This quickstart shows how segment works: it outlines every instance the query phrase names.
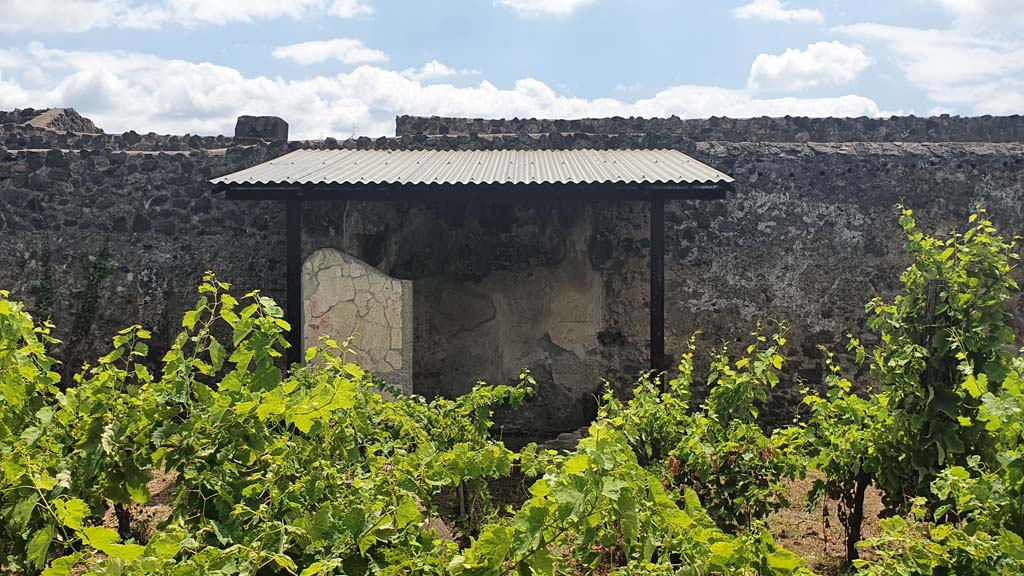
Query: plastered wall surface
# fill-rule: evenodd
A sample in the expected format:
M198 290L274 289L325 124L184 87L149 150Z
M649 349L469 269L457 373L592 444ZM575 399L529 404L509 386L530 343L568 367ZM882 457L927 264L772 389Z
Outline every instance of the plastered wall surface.
M347 347L351 360L383 378L399 391L411 394L413 390L413 366L412 281L392 278L356 258L330 248L324 248L316 251L307 258L302 268L303 340L305 348L319 345L321 337L326 336Z

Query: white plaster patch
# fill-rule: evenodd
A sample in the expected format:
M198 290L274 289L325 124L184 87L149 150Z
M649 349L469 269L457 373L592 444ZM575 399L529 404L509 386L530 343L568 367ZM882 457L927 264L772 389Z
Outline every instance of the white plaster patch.
M313 253L305 262L303 268L303 340L306 347L316 346L321 336L327 336L339 342L349 341L354 360L392 385L410 394L412 390L412 283L387 276L375 268L353 257L333 249L322 249Z

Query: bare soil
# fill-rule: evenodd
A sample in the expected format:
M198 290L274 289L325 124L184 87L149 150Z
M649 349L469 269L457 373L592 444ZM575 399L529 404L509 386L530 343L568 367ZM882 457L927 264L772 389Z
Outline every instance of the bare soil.
M151 499L145 504L133 504L128 507L131 518L131 530L134 537L141 543L147 543L158 528L171 517L173 510L174 491L177 475L176 471L168 473L161 470L155 470L152 478L147 485ZM118 525L113 508L108 508L102 519L103 525L117 530Z
M769 516L767 522L776 543L802 556L812 570L823 576L838 576L852 573L845 562L845 534L837 515L836 501L827 500L810 509L805 506L806 496L815 478L810 477L787 483L790 506ZM870 487L865 494L864 517L862 528L862 538L870 538L879 535L878 518L883 509L881 495L877 489Z

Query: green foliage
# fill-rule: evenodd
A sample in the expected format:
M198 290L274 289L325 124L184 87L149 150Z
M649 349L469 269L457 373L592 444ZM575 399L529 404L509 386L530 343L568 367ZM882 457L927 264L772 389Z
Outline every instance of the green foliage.
M670 471L679 484L693 488L719 526L730 531L753 527L753 523L788 504L783 479L794 478L804 470L799 452L792 450L792 429L782 428L768 436L757 422L759 405L767 399L767 391L777 385L785 361L780 349L786 344L785 326L781 326L771 337L764 336L758 329L744 355L733 361L725 349L713 356L708 380L709 394L700 411L692 417L687 425L688 432L671 452Z
M688 435L690 390L693 380L693 352L696 336L690 338L688 351L682 355L676 377L668 381L664 391L659 383L648 373L641 376L632 392L632 398L627 402L620 400L609 387L604 393L598 417L608 420L623 432L632 445L641 463L648 464L662 460L668 451L680 443Z
M422 574L549 573L599 565L628 574L649 570L701 574L805 574L799 559L761 535L733 538L717 529L692 492L668 493L656 475L641 468L626 438L606 421L598 422L577 453L560 456L529 447L517 455L489 437L493 405L520 403L533 382L525 373L517 386L477 386L472 393L454 400L402 396L388 402L374 390L379 381L346 358L345 348L329 340L306 352L306 365L285 374L279 367L288 327L277 304L255 292L234 299L227 285L208 274L200 287L198 303L182 317L182 330L165 356L158 374L141 362L148 354L148 331L133 326L115 335L111 352L77 373L62 392L45 346L53 343L47 326L37 326L19 305L0 295L0 361L3 388L0 451L3 455L0 494L0 566L26 574ZM471 490L486 499L486 480L509 476L515 466L536 478L531 498L519 512L485 508L464 527L476 536L465 549L435 532L428 520L437 516L434 500L445 489ZM175 474L173 515L146 538L102 525L102 516L112 507L148 501L147 483L157 470Z
M92 549L107 555L100 568L150 573L158 566L192 566L198 574L231 566L242 572L270 565L289 570L355 551L365 572L372 563L387 561L388 550L416 546L427 551L438 544L418 526L429 500L441 487L510 472L514 454L486 438L492 403L521 400L526 388L484 387L460 400L386 402L370 390L371 378L357 366L345 362L332 341L308 355L314 363L286 378L277 366L288 326L275 302L251 292L241 304L227 292L228 285L208 275L200 290L200 299L183 320L183 330L163 360L162 377L156 378L137 360L146 356L149 333L135 326L116 335L112 352L74 376L74 384L61 393L44 345L54 341L16 303L0 299L4 410L2 423L3 481L0 485L0 564L32 573L57 557L48 573L64 573ZM174 521L145 546L120 542L119 534L95 524L110 505L147 501L146 483L159 466L178 473ZM214 333L231 333L231 343L220 343Z
M95 368L86 367L65 394L56 387L59 378L53 370L55 363L46 355L45 346L53 342L47 326L35 327L18 304L0 299L0 314L3 318L3 345L4 402L0 438L3 477L0 483L0 515L4 520L0 532L4 545L0 547L0 560L15 567L42 568L49 551L58 550L77 539L75 533L85 516L101 515L107 504L144 500L149 440L144 420L119 416L132 413L146 414L149 408L134 395L125 394L134 357L144 353L146 332L130 327L115 338L115 351L100 360Z
M784 360L781 349L785 344L785 327L781 326L770 338L756 331L745 355L733 361L725 347L712 357L708 379L710 394L698 412L690 414L688 403L693 376L693 338L688 352L682 356L677 376L669 381L663 393L651 379L641 379L629 403L625 404L606 393L601 415L617 426L630 441L641 459L665 470L679 489L693 489L720 528L732 532L753 527L755 521L788 504L782 482L786 478L795 478L803 469L801 453L793 449L795 430L784 428L768 436L757 423L758 405L766 400L767 391L778 383Z
M891 416L886 407L888 400L884 394L871 394L864 398L852 392L852 382L844 378L832 352L824 349L827 371L826 375L827 397L822 397L813 393L805 393L804 403L810 410L803 439L803 450L807 453L809 466L824 475L815 479L808 494L808 506L813 507L826 498L836 501L839 520L845 531L848 561L858 558L856 544L861 538L865 492L885 464L878 448L879 444L892 431ZM863 353L858 341L851 337L849 348L859 354Z
M80 340L88 334L94 322L98 307L101 286L105 279L112 273L114 268L109 251L109 245L105 243L99 254L84 267L85 285L81 293L77 296L78 306L72 323L71 335L74 340Z
M880 559L870 562L857 560L855 564L861 569L858 573L867 576L880 576L894 574L914 575L955 574L959 576L1009 576L1021 574L1024 569L1024 548L1019 535L1006 531L996 535L981 531L969 532L948 523L930 527L919 519L926 513L921 507L911 512L918 518L914 520L896 517L881 520L882 535L866 542L877 551ZM924 505L924 499L919 499L920 505Z
M848 559L856 559L863 509L863 492L872 482L881 488L889 513L904 514L913 511L913 519L894 518L883 523L884 534L872 543L883 554L880 565L904 574L961 573L1000 573L990 566L973 572L960 556L1006 560L1005 536L1019 539L1022 526L1000 523L992 532L985 521L961 527L961 514L969 512L977 518L1000 514L1020 517L1009 497L996 498L1020 480L1004 468L1019 459L1001 429L1004 417L1015 414L1013 395L1019 388L1019 359L1012 359L1008 351L1016 339L1006 301L1020 291L1012 276L1016 245L1001 238L982 210L970 215L968 231L940 239L919 232L910 209L902 209L900 220L913 264L901 275L902 291L889 303L877 297L867 305L869 328L877 332L879 344L870 353L852 336L849 347L859 363L867 362L880 391L861 397L851 393L852 383L841 376L832 354L828 353L828 396L807 395L805 402L811 410L804 439L813 467L826 475L811 488L811 504L825 496L838 499L842 522L847 531ZM984 501L987 515L978 516L974 508ZM966 486L974 486L980 491L973 498ZM992 543L987 538L1004 543L981 550ZM921 522L938 522L932 530Z
M849 352L869 366L876 390L857 396L831 351L826 351L826 394L805 394L807 421L766 433L758 424L758 410L784 370L785 326L768 337L759 330L739 358L724 347L710 358L708 397L699 408L690 406L695 341L680 360L678 374L663 384L649 375L639 379L629 402L606 393L596 421L575 452L560 454L528 446L516 454L491 438L492 410L497 404L519 405L534 383L526 372L515 386L480 386L455 400L401 396L386 401L378 392L387 385L347 359L346 347L328 339L305 353L306 365L282 371L288 326L277 303L255 291L237 299L210 273L158 370L147 363L149 332L135 325L116 334L110 352L62 383L46 347L54 344L49 325L37 323L3 291L0 299L0 568L23 574L301 574L463 575L604 574L769 575L810 574L798 557L774 544L760 520L786 504L783 482L813 468L821 474L810 491L811 505L826 497L837 499L851 559L855 559L866 487L880 486L895 516L882 521L882 535L859 544L872 549L871 559L855 561L864 575L1007 575L1024 573L1024 358L1012 354L1007 300L1019 292L1011 276L1014 245L1000 239L982 213L972 216L969 231L941 240L919 233L909 209L900 217L914 264L902 275L903 290L890 304L877 298L868 306L869 324L881 343L869 351L851 336ZM131 534L127 506L148 502L148 483L157 471L174 474L173 515L151 534ZM487 483L515 472L532 479L529 499L518 509L494 507ZM462 501L458 541L436 531L439 496L455 492ZM119 531L102 524L109 509L119 512ZM104 264L90 283L98 291Z
M736 539L716 529L693 491L686 490L681 503L672 498L655 475L641 467L627 437L608 421L600 420L594 424L576 452L554 462L530 489L531 497L512 519L489 525L468 549L453 558L448 568L457 575L594 573L607 570L614 574L808 574L797 555L775 546L767 535Z
M8 300L8 292L0 290L0 387L0 404L3 408L0 418L0 441L7 445L20 435L33 419L35 414L45 406L47 397L56 393L59 376L54 370L56 362L46 354L46 346L56 342L50 335L52 326L46 323L36 324L20 303Z
M887 465L878 470L876 480L885 492L889 508L902 511L913 496L930 497L929 486L946 465L965 465L970 454L992 459L992 441L986 428L974 425L983 395L1001 385L1008 363L1007 348L1016 342L1006 301L1019 289L1011 273L1015 259L1014 244L1000 238L983 210L971 215L967 231L953 233L943 240L918 231L911 210L903 208L900 223L906 233L906 249L914 261L901 277L903 291L890 303L877 298L867 305L869 327L877 331L881 342L870 356L871 373L881 384L891 416L892 430L884 440Z
M894 517L882 521L882 535L863 543L875 550L879 560L859 563L868 576L893 574L922 575L940 574L975 575L1014 575L1024 573L1024 470L1024 394L1022 390L1023 359L1013 359L1000 391L983 394L978 423L993 435L997 457L987 466L978 455L967 457L967 466L950 466L941 471L931 485L932 499L937 505L933 515L924 509L925 498L916 498L908 518ZM928 521L930 517L941 518L941 522Z

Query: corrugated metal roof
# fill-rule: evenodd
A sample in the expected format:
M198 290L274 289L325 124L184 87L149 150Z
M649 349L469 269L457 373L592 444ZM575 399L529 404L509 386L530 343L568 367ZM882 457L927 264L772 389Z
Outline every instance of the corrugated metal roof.
M560 184L721 184L734 182L731 177L680 152L673 150L465 150L448 151L432 150L308 150L295 151L271 161L213 180L214 184L228 185L359 184L423 185Z

